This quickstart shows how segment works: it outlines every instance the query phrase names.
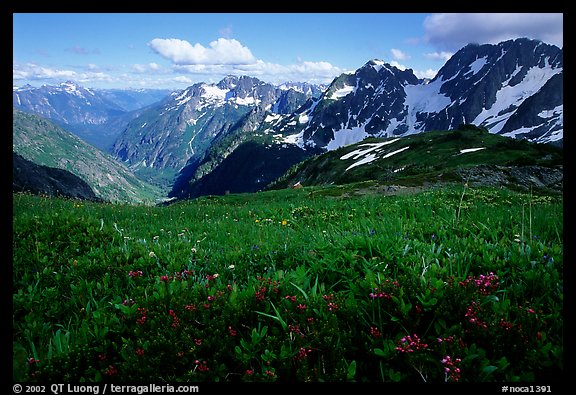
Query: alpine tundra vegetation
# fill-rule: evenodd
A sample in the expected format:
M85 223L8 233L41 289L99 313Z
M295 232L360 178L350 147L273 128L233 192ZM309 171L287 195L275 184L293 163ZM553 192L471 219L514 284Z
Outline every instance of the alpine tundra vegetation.
M460 184L405 194L353 193L366 185L353 184L205 197L164 206L121 205L24 194L14 194L13 250L14 380L38 382L120 381L134 382L244 381L471 382L556 382L563 376L563 235L562 196Z

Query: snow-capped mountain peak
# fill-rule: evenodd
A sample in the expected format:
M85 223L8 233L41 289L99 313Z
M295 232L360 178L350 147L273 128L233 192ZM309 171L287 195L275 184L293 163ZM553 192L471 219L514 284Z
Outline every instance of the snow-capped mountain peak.
M461 124L469 123L484 127L493 133L542 142L561 141L563 136L562 99L562 80L563 74L562 49L536 40L518 39L495 44L469 44L454 54L431 81L419 81L410 69L401 70L378 59L371 60L352 74L343 74L335 79L324 93L305 126L302 135L306 144L333 150L343 145L357 142L369 136L382 137L401 136L433 130L455 129Z

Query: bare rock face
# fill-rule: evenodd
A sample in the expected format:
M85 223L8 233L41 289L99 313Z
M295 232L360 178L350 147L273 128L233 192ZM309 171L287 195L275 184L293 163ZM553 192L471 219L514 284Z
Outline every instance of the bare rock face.
M307 113L308 121L304 128L303 135L305 145L318 146L327 149L335 149L343 145L357 142L367 137L393 137L434 130L444 130L455 129L460 123L468 123L483 127L494 133L536 142L562 144L563 138L563 50L555 46L524 38L502 42L498 44L470 44L455 53L438 72L432 81L419 81L410 69L402 70L378 60L371 60L353 74L344 74L334 80L315 106Z
M471 185L488 186L503 186L508 187L513 186L525 190L536 189L559 193L563 193L563 166L548 167L535 165L517 166L480 165L475 167L459 169L459 173L463 180L468 181Z

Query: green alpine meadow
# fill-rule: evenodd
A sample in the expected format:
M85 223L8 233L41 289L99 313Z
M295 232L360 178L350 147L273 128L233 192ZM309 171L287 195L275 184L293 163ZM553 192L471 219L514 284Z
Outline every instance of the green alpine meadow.
M559 382L563 375L563 195L535 189L517 189L456 182L409 189L400 193L382 193L374 180L342 185L320 185L197 198L162 206L93 202L23 193L13 193L13 380L20 382L167 382L349 382L412 383L528 382L540 385Z

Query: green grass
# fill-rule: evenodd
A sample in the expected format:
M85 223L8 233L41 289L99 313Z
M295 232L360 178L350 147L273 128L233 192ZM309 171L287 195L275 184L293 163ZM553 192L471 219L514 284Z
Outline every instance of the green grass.
M345 184L376 179L381 182L415 186L437 181L447 182L462 181L462 177L456 174L458 169L481 165L500 165L505 166L528 165L554 166L563 164L563 151L559 148L544 144L531 143L525 140L517 140L488 132L487 130L470 125L462 125L460 129L445 131L433 131L406 136L399 139L393 138L368 138L358 143L341 147L336 150L312 157L296 165L286 174L271 186L282 188L299 181L304 185L316 185ZM394 141L384 147L374 161L347 169L363 156L344 157L352 152L368 148L367 144L381 143L388 141ZM459 151L472 148L484 148L477 151L463 153ZM405 148L405 150L387 157L384 155Z
M13 194L13 310L14 380L25 381L228 381L495 382L526 381L538 383L561 380L563 372L563 221L562 198L487 188L443 187L400 196L385 196L373 193L353 196L354 186L281 190L250 194L205 197L164 207L104 204Z

